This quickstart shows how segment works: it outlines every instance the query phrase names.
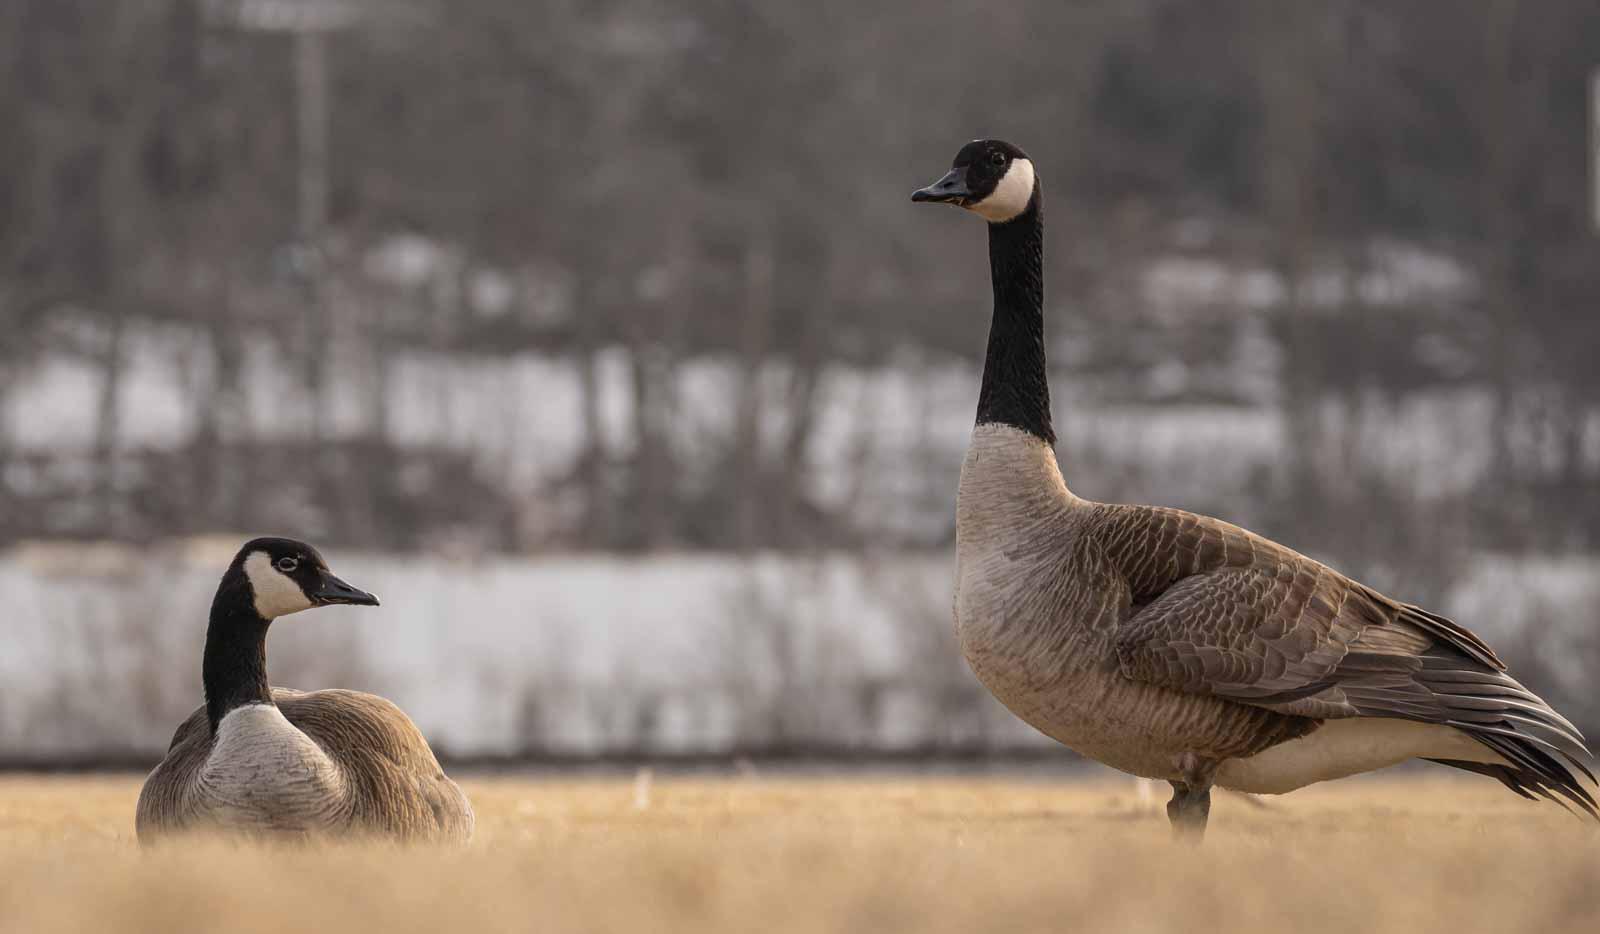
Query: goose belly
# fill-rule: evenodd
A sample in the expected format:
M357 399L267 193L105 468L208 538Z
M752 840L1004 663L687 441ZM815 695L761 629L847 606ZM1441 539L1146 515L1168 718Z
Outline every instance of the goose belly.
M210 754L197 777L192 801L198 820L230 829L261 832L314 833L336 830L347 817L346 797L338 769L318 745L286 719L277 706L258 704L234 709L221 720Z
M967 660L981 682L1010 711L1032 727L1086 757L1136 776L1167 780L1180 779L1179 762L1186 752L1217 759L1246 754L1259 746L1265 719L1274 715L1203 696L1183 694L1125 679L1115 669L1079 668L1063 670L1042 669L1036 660L989 651L982 646L964 645Z

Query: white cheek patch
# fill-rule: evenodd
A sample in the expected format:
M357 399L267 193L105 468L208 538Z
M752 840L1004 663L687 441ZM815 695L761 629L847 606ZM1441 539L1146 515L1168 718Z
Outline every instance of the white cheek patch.
M992 193L981 201L971 204L969 208L992 223L1001 223L1011 220L1025 211L1032 198L1035 185L1035 172L1030 160L1019 158L1014 160Z
M253 591L255 609L266 620L311 608L313 605L296 582L275 568L269 555L265 552L255 551L250 554L244 563L244 569Z

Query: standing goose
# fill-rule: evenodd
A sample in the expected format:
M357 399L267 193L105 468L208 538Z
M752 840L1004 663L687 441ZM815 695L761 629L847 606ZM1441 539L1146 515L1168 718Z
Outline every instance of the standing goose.
M142 842L175 831L206 829L289 836L372 835L408 840L465 841L471 836L475 817L465 795L442 771L423 735L399 708L379 696L347 690L300 691L268 687L264 642L272 619L332 603L377 606L378 599L339 580L311 545L284 538L259 538L244 544L223 576L212 606L202 666L206 703L178 727L164 760L148 777L137 804L137 831Z
M1270 795L1419 758L1494 777L1522 796L1563 800L1600 819L1580 774L1593 781L1582 736L1568 721L1514 678L1483 640L1448 619L1384 595L1280 544L1219 520L1169 508L1096 503L1068 490L1054 455L1043 336L1042 194L1033 164L1019 148L999 140L978 140L961 147L947 176L913 194L912 201L956 204L987 220L994 306L975 427L962 469L957 504L956 628L964 656L985 686L1019 718L1081 754L1134 775L1171 782L1168 816L1178 833L1204 834L1211 786Z

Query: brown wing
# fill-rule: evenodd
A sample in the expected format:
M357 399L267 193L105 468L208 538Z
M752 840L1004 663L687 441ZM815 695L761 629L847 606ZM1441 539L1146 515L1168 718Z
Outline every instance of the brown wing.
M155 835L181 830L189 825L192 815L186 803L186 793L205 761L212 744L206 710L202 705L180 724L174 734L164 759L150 774L141 790L136 809L136 831L141 841L148 841Z
M443 771L422 734L399 707L376 695L346 690L327 690L305 693L274 688L275 699L286 718L315 741L338 764L352 784L353 819L357 825L405 839L465 841L471 836L475 817L465 794Z
M1590 756L1581 735L1563 716L1505 672L1505 666L1485 643L1448 619L1388 598L1301 554L1224 522L1175 510L1107 505L1093 533L1106 557L1126 574L1133 596L1131 615L1119 627L1115 650L1123 676L1191 693L1208 694L1285 713L1321 719L1364 716L1409 719L1458 727L1559 793L1588 806L1592 800L1567 764L1593 779L1581 760Z

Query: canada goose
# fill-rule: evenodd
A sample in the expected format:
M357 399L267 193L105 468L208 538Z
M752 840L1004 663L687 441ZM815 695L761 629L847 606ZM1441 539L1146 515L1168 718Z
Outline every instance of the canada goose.
M1524 797L1562 798L1600 820L1594 799L1578 777L1589 754L1576 727L1512 677L1485 642L1448 619L1384 595L1284 546L1222 521L1174 509L1091 502L1069 492L1054 455L1043 336L1042 195L1034 165L1019 148L998 140L978 140L959 149L948 175L911 195L914 202L955 203L988 221L993 314L973 436L959 478L955 622L963 653L982 683L1018 717L1081 754L1131 774L1171 782L1168 816L1179 833L1204 834L1211 786L1267 795L1420 758L1494 777Z
M409 840L466 841L471 835L475 817L465 795L442 771L423 735L398 707L379 696L347 690L298 691L268 686L265 643L271 621L287 614L331 604L378 605L377 597L352 587L331 573L321 555L307 543L281 538L258 538L242 546L223 576L212 605L203 659L204 704L178 727L165 758L148 777L137 804L137 831L142 842L173 831L208 829L277 836L374 835Z

